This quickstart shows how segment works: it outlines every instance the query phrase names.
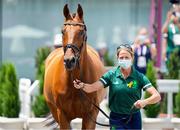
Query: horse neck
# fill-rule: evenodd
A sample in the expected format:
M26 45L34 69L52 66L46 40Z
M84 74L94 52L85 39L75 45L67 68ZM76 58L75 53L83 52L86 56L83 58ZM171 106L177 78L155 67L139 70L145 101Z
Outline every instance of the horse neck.
M85 75L87 67L88 67L88 57L87 48L87 44L85 44L83 49L81 53L80 63L79 67L80 75ZM81 77L79 78L84 78L82 77Z
M70 77L74 79L72 80L76 79L83 80L83 78L85 74L85 69L86 69L88 64L87 59L87 55L88 57L87 52L87 48L86 44L85 44L81 52L79 63L78 67L77 65L76 67L72 72L73 77Z

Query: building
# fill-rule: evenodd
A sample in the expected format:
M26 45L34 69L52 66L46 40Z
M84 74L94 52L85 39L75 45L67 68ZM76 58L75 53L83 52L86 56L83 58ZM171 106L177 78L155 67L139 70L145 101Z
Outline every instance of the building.
M77 5L79 2L82 6L84 11L84 19L87 26L88 40L89 44L96 48L96 43L101 39L105 41L110 51L113 52L117 45L122 42L126 42L131 43L134 39L138 29L142 26L149 27L149 22L151 0L3 0L2 3L2 46L1 53L2 61L10 61L14 63L16 67L19 78L24 77L29 78L33 80L35 79L35 58L36 49L43 46L48 45L53 45L53 39L55 35L61 32L60 30L64 20L63 13L63 6L68 2L71 12L76 12ZM168 0L162 0L163 7L162 14L163 18L162 23L166 16L169 6Z

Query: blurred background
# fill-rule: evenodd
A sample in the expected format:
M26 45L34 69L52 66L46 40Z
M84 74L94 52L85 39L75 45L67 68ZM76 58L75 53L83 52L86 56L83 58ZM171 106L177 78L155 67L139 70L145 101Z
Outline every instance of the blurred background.
M9 61L13 62L17 70L18 78L23 77L30 78L31 80L35 80L35 53L37 48L45 46L53 46L54 39L55 35L59 34L64 21L63 12L63 6L68 2L71 12L76 12L77 5L79 2L82 6L84 11L84 19L87 26L88 32L88 43L95 48L99 48L101 43L105 43L108 49L110 54L113 55L113 52L118 45L122 43L130 43L134 42L136 36L138 31L142 27L146 27L150 32L154 31L152 25L154 16L152 15L153 11L158 10L155 6L153 7L151 0L94 0L28 0L2 0L2 46L0 54L2 58L2 62ZM161 0L162 12L161 19L162 24L166 18L166 14L169 9L170 5L169 0Z
M143 129L149 130L157 128L169 128L168 130L175 128L180 129L180 118L175 118L180 116L180 29L180 0L0 0L1 12L1 18L0 63L0 130L4 125L5 119L1 117L19 117L26 120L21 121L22 128L28 124L29 128L33 122L33 117L46 117L49 110L45 102L43 94L44 76L44 61L51 51L58 47L62 47L62 41L61 28L64 22L63 7L67 3L71 13L76 12L78 3L80 3L84 12L84 20L87 27L88 44L97 50L103 63L108 69L116 65L116 57L115 52L118 45L125 43L131 44L134 50L134 64L137 70L145 74L153 85L161 94L162 99L160 103L148 106L146 110L142 110L143 118ZM103 102L100 107L108 113L109 111L107 102L108 96ZM98 119L104 122L109 121L100 115ZM148 97L147 93L143 93L142 98ZM7 127L11 126L12 130L16 127L12 125L7 124ZM42 120L35 120L41 125ZM79 124L79 121L74 124ZM149 117L149 119L143 117Z

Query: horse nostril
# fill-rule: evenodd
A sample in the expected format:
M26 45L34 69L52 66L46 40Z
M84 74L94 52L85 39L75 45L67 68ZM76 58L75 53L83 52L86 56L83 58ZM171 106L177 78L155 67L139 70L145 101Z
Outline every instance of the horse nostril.
M70 69L74 67L76 63L76 61L75 57L70 58L72 59L64 59L64 64L66 67L66 68Z
M74 56L71 60L71 63L75 63L75 58Z
M64 59L64 64L67 64L65 65L69 64L70 60L68 59Z

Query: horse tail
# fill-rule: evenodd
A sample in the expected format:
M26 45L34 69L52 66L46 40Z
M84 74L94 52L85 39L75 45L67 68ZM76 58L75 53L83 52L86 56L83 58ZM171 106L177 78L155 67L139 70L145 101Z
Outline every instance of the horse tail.
M58 128L59 125L58 124L53 117L51 113L49 113L46 118L43 122L45 124L44 127L52 127L54 129Z

